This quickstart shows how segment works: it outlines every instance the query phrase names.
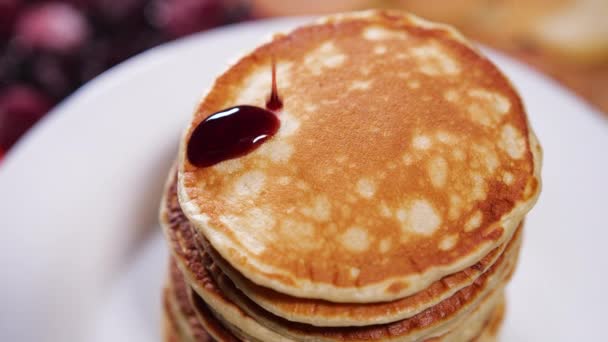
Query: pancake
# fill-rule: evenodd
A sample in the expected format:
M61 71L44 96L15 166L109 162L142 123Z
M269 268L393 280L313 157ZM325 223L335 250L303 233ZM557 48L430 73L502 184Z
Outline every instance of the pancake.
M171 260L169 267L169 302L172 313L181 328L180 331L183 331L184 341L189 341L204 342L213 340L231 342L240 341L227 330L223 326L209 311L202 308L195 310L191 302L189 291L190 287L184 282L183 277L176 265L174 260Z
M477 342L493 342L497 340L499 333L501 327L504 320L505 312L505 307L506 305L504 299L496 306L492 315L479 335L472 341Z
M450 342L477 341L483 338L488 342L493 340L489 336L495 336L503 316L504 304L505 299L504 293L500 293L495 296L487 299L463 322L454 330L440 337L428 339L424 342Z
M160 210L160 222L164 233L169 243L174 262L179 270L187 279L188 284L198 293L207 306L212 307L213 315L220 321L225 322L224 317L231 317L240 321L242 327L254 327L259 331L255 338L261 341L290 341L265 328L260 328L258 323L235 305L230 304L214 283L213 279L207 274L206 265L213 262L210 257L196 246L194 235L189 221L179 212L166 209L179 207L175 193L175 188L170 185L175 182L175 172L172 170L166 184ZM173 188L173 194L170 193Z
M178 331L177 322L171 310L169 300L170 292L169 294L169 289L165 288L163 291L163 295L162 299L163 303L162 308L163 314L161 320L161 340L165 342L175 342L186 341L181 336Z
M239 307L261 325L294 341L355 341L372 340L395 341L417 341L432 336L440 336L448 333L460 326L461 322L469 317L474 316L473 312L487 297L499 292L510 277L515 266L519 249L518 241L490 269L476 280L474 284L459 291L449 298L430 308L410 318L386 324L357 327L317 327L288 321L273 315L258 306L236 289L229 279L222 274L218 267L214 265L209 265L209 273L214 279L221 292L231 304ZM239 318L225 317L231 325L240 326ZM248 334L255 334L255 330L242 329Z
M270 314L246 298L235 296L237 290L224 275L219 283L210 274L222 276L221 271L206 252L196 246L194 235L186 218L173 211L169 211L165 208L160 215L164 230L172 247L172 251L178 266L190 285L226 327L238 327L238 331L232 331L235 335L263 341L322 340L328 341L381 340L412 341L425 336L441 335L451 330L455 324L477 307L488 291L495 292L507 279L499 273L505 273L506 266L514 267L512 256L518 249L518 238L489 270L477 278L473 284L459 291L451 297L432 307L410 318L389 324L360 327L316 327L299 323L290 322ZM164 203L177 205L176 200L168 191ZM168 185L167 190L173 189Z
M229 277L245 295L268 311L276 315L289 320L319 326L357 326L387 323L410 317L432 306L449 297L459 290L470 285L495 262L503 252L505 246L501 246L490 253L477 263L466 269L455 274L449 275L434 283L426 289L411 296L391 302L371 303L367 304L347 303L335 303L319 300L311 300L288 296L256 285L246 279L232 268L211 248L206 248L213 260ZM175 175L167 181L166 193L162 207L161 222L165 228L171 248L194 257L179 259L184 261L183 268L191 268L190 273L195 273L192 269L203 263L197 254L204 242L198 243L201 237L196 235L191 224L183 214L179 205L176 192ZM513 238L509 241L509 245L519 245L520 228ZM239 284L254 290L245 292Z
M207 243L205 247L207 252L211 255L214 261L244 295L266 310L287 320L319 326L357 326L387 323L410 317L448 298L461 289L470 285L496 261L503 252L506 243L497 248L469 268L438 280L425 289L411 296L389 302L371 303L335 303L322 300L294 297L277 292L271 289L262 287L250 281L233 268ZM519 240L520 228L516 231L516 236L509 241L509 245ZM203 240L200 245L205 245Z
M333 302L366 303L397 300L419 292L444 277L467 268L510 239L525 214L531 209L540 191L541 150L528 123L521 99L505 76L453 29L395 11L369 11L331 16L286 34L275 35L271 41L246 54L219 77L197 107L181 142L178 158L179 203L188 219L230 265L254 283L294 297L322 299ZM277 115L281 122L278 133L249 154L204 168L192 165L186 156L188 140L199 123L213 113L237 105L263 106L270 90L272 60L277 64L277 84L284 106Z
M414 295L392 302L386 302L365 304L347 303L335 303L324 301L303 299L296 297L291 297L251 283L247 286L254 286L260 296L244 292L250 299L259 304L255 297L266 296L260 301L267 305L260 305L274 314L289 320L321 326L337 326L368 325L391 322L411 316L447 298L463 287L468 286L490 267L503 252L504 246L493 251L477 263L469 268L455 274L447 276L434 283L428 288ZM204 242L198 243L201 238L193 230L191 224L183 214L177 200L175 177L169 177L163 207L161 221L166 228L173 249L194 257L186 258L184 268L194 268L203 263L198 255L198 250L203 248ZM224 273L228 270L227 274L231 280L237 279L244 284L247 280L230 267L213 249L208 247L207 250L214 262L218 264ZM304 320L291 319L294 315L291 311L284 315L267 308L280 307L282 303L288 309L292 308L303 313L298 316ZM347 316L352 317L350 321L359 324L344 324L345 319L337 323L331 314L338 318ZM519 245L520 233L516 233L515 237L509 241L509 245Z
M496 296L491 296L485 299L475 311L463 322L455 329L439 337L428 339L424 341L428 342L473 341L492 341L496 334L502 320L504 312L504 293L498 292ZM205 321L214 321L219 324L211 309L206 304L194 291L192 291L193 303L193 308L197 313L198 317ZM176 276L171 281L175 284L179 284L178 288L187 286L184 279L178 271L177 273L171 273ZM226 327L231 330L236 330L241 335L243 340L256 341L245 334L236 327L225 321ZM216 338L217 341L233 341L238 340L235 335Z

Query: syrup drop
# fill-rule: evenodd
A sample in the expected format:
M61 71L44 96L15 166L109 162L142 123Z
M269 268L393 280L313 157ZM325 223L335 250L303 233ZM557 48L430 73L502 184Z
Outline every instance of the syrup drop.
M273 56L272 63L272 86L270 95L266 103L266 109L250 105L242 105L228 108L211 115L201 122L193 131L188 142L187 151L187 157L190 163L198 167L209 167L222 161L242 156L254 150L277 132L280 126L280 122L274 111L280 110L283 104L278 94L276 78L276 64Z
M200 167L208 167L225 160L235 158L247 154L255 149L266 140L277 132L280 125L280 122L275 114L263 108L247 105L243 105L229 108L213 114L200 123L192 133L187 148L187 156L191 164Z

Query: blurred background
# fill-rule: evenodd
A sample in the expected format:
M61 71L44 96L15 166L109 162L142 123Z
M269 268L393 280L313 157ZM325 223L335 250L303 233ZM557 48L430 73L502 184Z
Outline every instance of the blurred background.
M290 1L272 0L62 0L46 1L24 0L0 0L0 163L3 156L26 131L58 103L85 83L109 68L134 55L162 43L218 26L244 21L280 16L311 15L370 8L396 8L405 9L425 18L454 25L471 38L502 51L535 67L577 93L590 104L604 113L608 113L608 0L294 0Z

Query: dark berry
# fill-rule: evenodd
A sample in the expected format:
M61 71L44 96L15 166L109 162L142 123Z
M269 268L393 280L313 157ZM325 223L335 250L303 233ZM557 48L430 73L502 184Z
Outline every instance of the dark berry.
M22 78L26 68L27 68L28 52L21 49L12 42L8 42L0 45L0 87L5 86L13 82Z
M180 37L219 25L224 22L224 7L222 1L216 0L156 0L153 4L151 16L151 20L155 26L166 32L170 37Z
M31 80L48 94L56 98L60 99L68 95L79 86L80 82L78 71L79 64L76 59L53 54L46 54L43 53L35 55L31 62Z
M0 91L0 149L8 149L17 141L19 137L29 129L34 124L51 108L52 104L51 100L46 96L35 89L24 85L13 85Z
M41 3L27 8L17 19L15 30L15 34L18 42L23 46L32 49L41 50L45 50L63 54L75 52L85 41L89 35L90 29L85 17L73 6L66 3L52 2L47 3Z
M95 18L105 24L104 30L120 29L135 25L137 26L143 23L144 13L143 13L146 2L146 0L122 0L118 1L114 0L91 0L93 13Z
M20 0L0 0L0 38L5 38L9 36L11 32L19 10Z

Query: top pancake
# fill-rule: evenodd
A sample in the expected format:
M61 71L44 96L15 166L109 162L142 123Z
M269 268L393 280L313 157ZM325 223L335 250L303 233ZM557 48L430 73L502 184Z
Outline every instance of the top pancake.
M198 108L182 142L179 155L179 200L185 214L225 260L253 282L293 296L323 299L338 302L372 302L393 300L411 295L444 276L468 267L508 239L536 200L540 187L540 149L527 122L521 100L506 78L455 31L400 12L372 11L328 17L275 38L245 56L219 77ZM270 91L272 57L276 59L278 87L285 107L278 115L282 125L277 134L252 153L205 168L191 166L184 154L191 131L210 114L231 106L246 104L263 106Z

